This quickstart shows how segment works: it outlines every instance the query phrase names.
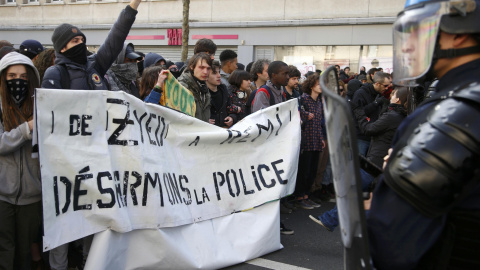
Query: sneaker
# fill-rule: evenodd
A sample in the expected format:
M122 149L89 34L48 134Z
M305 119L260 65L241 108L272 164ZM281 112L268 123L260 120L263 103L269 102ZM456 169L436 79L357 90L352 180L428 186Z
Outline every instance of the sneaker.
M319 196L314 195L310 194L312 195L309 195L309 199L314 202L318 204L321 204L322 201L321 198L317 197Z
M317 208L321 207L321 204L319 204L309 199L305 199L304 201L308 204L315 208Z
M289 214L293 212L293 211L285 206L284 205L283 203L280 203L280 212L283 214Z
M285 227L282 222L280 228L280 233L284 235L293 235L294 233L294 231Z
M293 205L294 204L290 201L284 201L282 204L287 208L288 208L294 211L298 209Z
M320 225L324 227L327 231L332 232L333 232L333 230L324 225L320 219L315 217L311 215L309 215L309 218Z
M296 200L294 204L295 206L295 207L304 209L309 210L314 209L314 207L309 204L304 201L306 200Z

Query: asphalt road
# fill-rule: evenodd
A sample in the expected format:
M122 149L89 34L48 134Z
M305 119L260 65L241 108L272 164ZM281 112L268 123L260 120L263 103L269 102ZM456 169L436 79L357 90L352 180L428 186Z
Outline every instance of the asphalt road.
M267 269L286 270L294 269L301 270L310 269L321 270L325 269L332 270L343 269L343 247L341 243L341 236L338 228L333 232L329 232L318 224L309 219L308 215L320 215L324 212L330 210L335 204L331 202L323 202L321 207L311 210L298 209L290 214L281 214L281 219L285 226L295 231L294 235L281 235L281 242L284 248L248 262L225 268L227 270L254 270Z

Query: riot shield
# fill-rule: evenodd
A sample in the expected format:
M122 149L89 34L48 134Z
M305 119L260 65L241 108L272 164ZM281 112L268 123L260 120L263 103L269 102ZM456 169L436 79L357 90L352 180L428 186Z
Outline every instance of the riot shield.
M344 265L346 270L355 269L371 269L368 241L363 203L362 188L360 176L358 152L355 128L350 107L346 100L337 94L338 84L338 80L335 67L331 66L322 73L320 79L328 139L328 144L332 169L339 219L342 240L344 247Z

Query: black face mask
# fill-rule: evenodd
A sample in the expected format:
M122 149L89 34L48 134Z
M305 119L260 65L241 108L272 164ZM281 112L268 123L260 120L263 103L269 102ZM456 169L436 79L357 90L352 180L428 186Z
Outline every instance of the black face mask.
M28 93L28 81L23 79L11 79L13 80L8 80L6 81L8 92L9 90L10 95L14 101L17 105L17 106L21 106L26 97Z
M69 49L63 53L62 54L69 59L74 62L79 64L84 65L87 63L87 48L85 43L81 43Z

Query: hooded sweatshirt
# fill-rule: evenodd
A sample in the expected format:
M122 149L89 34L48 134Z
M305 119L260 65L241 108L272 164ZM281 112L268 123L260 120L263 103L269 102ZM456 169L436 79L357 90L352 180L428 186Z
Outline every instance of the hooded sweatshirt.
M41 183L39 162L38 159L32 159L32 136L27 122L21 124L17 127L7 132L4 130L3 121L0 121L0 200L11 204L20 205L25 205L35 203L41 200ZM30 66L35 72L35 78L29 78L29 80L37 79L40 83L40 77L38 72L29 58L16 52L12 52L4 56L0 62L0 74L6 71L9 66L19 64ZM0 101L0 108L4 117L3 109Z
M165 60L161 55L154 53L149 53L145 56L144 61L144 67L145 69L149 67L154 66L157 62L161 60Z
M138 88L136 82L138 71L138 67L136 63L124 63L125 59L126 49L129 43L125 42L122 50L115 61L107 72L105 77L109 84L110 90L115 91L123 91L127 93L131 94L138 98L140 97Z

